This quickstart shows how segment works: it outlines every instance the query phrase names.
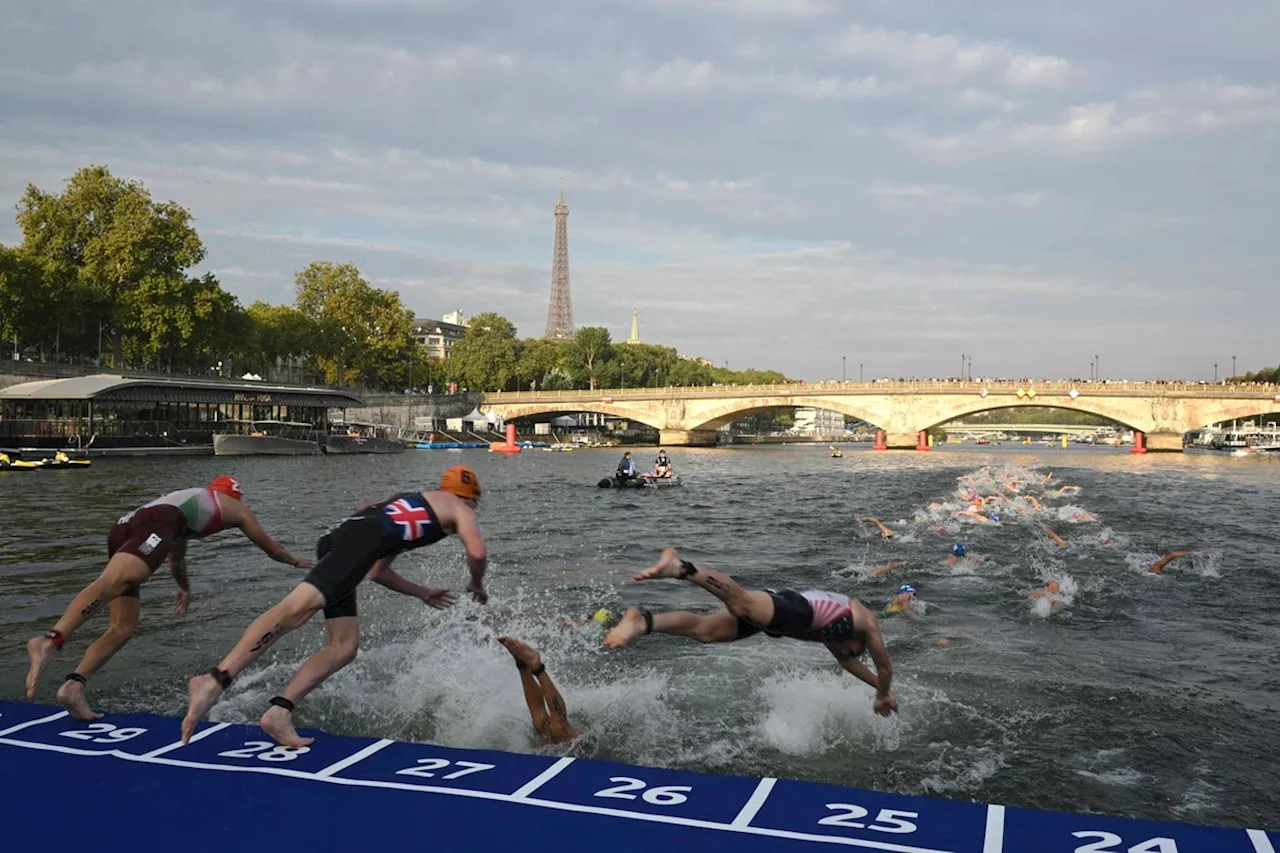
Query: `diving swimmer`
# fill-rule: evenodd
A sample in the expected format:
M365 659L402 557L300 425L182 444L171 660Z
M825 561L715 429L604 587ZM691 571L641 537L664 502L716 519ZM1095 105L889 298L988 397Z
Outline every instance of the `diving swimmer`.
M785 637L824 644L844 669L877 690L872 706L878 715L888 716L899 708L891 689L892 667L875 615L859 602L838 593L816 590L797 591L789 589L744 589L727 575L683 560L674 548L666 548L655 565L633 576L633 583L662 578L683 579L706 590L725 604L726 610L708 616L684 611L656 613L637 607L628 608L619 624L606 635L604 645L615 649L639 637L654 632L688 637L704 643L726 643L743 639L761 631L773 638ZM859 658L868 651L877 668L874 672Z
M537 649L511 636L502 636L497 639L511 654L519 671L524 695L534 729L543 743L560 743L571 740L581 734L580 730L572 729L567 718L567 709L563 698L548 674Z
M475 512L482 491L474 470L460 464L443 473L438 491L400 493L356 511L323 535L317 544L318 563L292 591L248 626L233 650L208 672L189 681L189 708L182 722L182 742L188 743L196 727L234 678L283 636L307 622L323 609L329 643L305 661L281 694L272 698L260 721L261 728L281 745L301 748L314 740L298 736L291 717L296 703L356 657L359 638L356 590L366 578L441 610L456 603L451 590L422 587L403 578L390 568L398 554L433 544L451 535L457 535L464 547L471 578L466 588L481 605L488 601L482 582L489 559Z
M26 680L26 697L34 696L42 673L50 658L79 627L105 605L109 605L109 629L87 649L77 667L66 676L56 695L57 701L76 719L90 721L103 716L91 710L84 692L89 678L126 645L136 630L140 613L140 589L168 557L178 591L173 608L174 615L185 616L191 599L186 557L188 539L203 538L235 527L275 561L302 568L311 568L312 561L296 557L266 533L244 502L241 487L235 478L222 474L205 487L170 492L118 518L107 535L108 561L100 576L78 594L51 629L26 643L31 665Z

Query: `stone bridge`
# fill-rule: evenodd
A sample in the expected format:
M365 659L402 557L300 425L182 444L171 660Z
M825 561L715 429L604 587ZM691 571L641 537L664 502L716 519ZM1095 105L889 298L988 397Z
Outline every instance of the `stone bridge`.
M925 431L964 416L1000 408L1035 406L1068 409L1104 417L1135 431L1134 451L1181 451L1183 433L1211 424L1280 410L1280 386L1142 382L1116 383L1047 381L973 382L904 381L864 383L842 382L756 386L723 386L583 391L493 392L485 394L481 410L495 412L505 420L551 417L582 412L600 413L646 424L659 430L661 443L669 446L714 445L717 428L758 412L777 407L811 407L839 412L871 423L882 431L877 448L926 449Z

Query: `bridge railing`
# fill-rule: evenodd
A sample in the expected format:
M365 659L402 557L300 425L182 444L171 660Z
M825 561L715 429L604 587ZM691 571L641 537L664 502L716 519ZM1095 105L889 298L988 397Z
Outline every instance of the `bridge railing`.
M804 396L835 393L861 394L918 393L970 395L986 390L990 394L1016 394L1018 390L1039 394L1068 395L1073 389L1081 396L1150 396L1262 398L1271 397L1280 403L1280 384L1241 384L1158 381L1127 382L1004 380L992 381L889 380L873 382L829 382L753 385L676 386L661 388L640 388L554 391L511 391L485 392L484 399L488 404L530 402L594 402L633 399L678 398L691 399L706 398L775 396ZM1034 404L1034 398L1028 398L1028 405Z

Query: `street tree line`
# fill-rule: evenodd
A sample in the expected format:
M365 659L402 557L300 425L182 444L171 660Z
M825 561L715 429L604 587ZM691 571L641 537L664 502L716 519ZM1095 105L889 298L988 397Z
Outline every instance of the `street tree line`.
M15 206L22 240L17 246L0 245L0 355L97 365L105 369L144 369L196 375L257 373L265 379L388 388L458 385L473 390L627 387L785 381L783 375L767 371L729 371L679 357L674 349L648 345L613 346L606 328L582 328L571 342L518 338L511 322L496 314L479 314L444 362L432 361L414 339L413 312L403 305L397 292L373 287L353 264L317 260L295 274L295 301L289 306L256 301L246 307L210 273L193 273L207 256L190 211L172 201L156 201L141 182L119 178L102 165L80 168L57 193L29 185Z
M444 372L469 390L556 390L638 388L724 384L780 384L791 380L777 371L751 369L738 371L709 365L701 360L681 357L674 348L648 344L614 343L605 327L580 327L572 339L519 338L513 322L496 313L484 313L471 319L464 337L453 344L451 353L442 366Z

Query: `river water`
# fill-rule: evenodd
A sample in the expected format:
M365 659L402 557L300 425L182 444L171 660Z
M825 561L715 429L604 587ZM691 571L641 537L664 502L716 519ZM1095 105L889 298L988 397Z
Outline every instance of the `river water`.
M828 781L858 787L1042 808L1235 826L1280 826L1275 728L1280 667L1276 517L1280 514L1280 461L1205 454L1135 456L1120 449L940 448L928 453L851 450L833 460L822 447L677 449L672 456L683 487L641 491L596 489L617 461L614 451L526 452L514 458L474 451L422 451L384 457L99 459L89 471L0 473L0 698L22 698L26 639L49 626L105 561L105 534L116 517L165 491L202 484L224 471L238 477L264 526L296 552L310 553L317 536L350 510L399 490L432 487L444 467L464 461L476 468L487 491L480 516L491 553L487 608L469 600L443 613L369 583L361 588L361 657L300 704L297 724L337 732L481 748L537 752L512 661L493 638L507 632L539 647L569 706L571 721L586 733L573 754L651 765ZM883 619L901 712L888 720L872 714L872 690L843 672L821 646L759 635L735 644L704 646L685 638L650 636L618 651L556 621L632 604L712 612L719 603L696 587L676 581L628 583L668 545L749 585L829 588L881 607L901 582L915 583L926 608L921 620ZM236 532L193 543L189 553L194 598L185 618L171 615L174 584L164 570L143 588L143 618L136 638L89 683L96 708L184 714L186 680L221 659L253 617L286 593L304 572L272 562ZM210 718L251 723L324 637L319 617L243 674ZM466 570L460 545L453 539L399 558L397 568L416 581L462 589ZM960 478L984 491L1017 480L1041 505L1007 504L998 525L958 518ZM106 624L99 616L72 638L48 671L37 700L51 704L58 681ZM1061 583L1065 605L1055 613L1026 595L1050 579ZM1196 551L1157 577L1143 563L1183 546ZM857 517L878 516L897 533L889 542ZM954 542L964 542L970 556L955 566L944 562ZM909 565L870 579L868 569L899 559ZM1044 522L1071 544L1063 551L1038 527Z

